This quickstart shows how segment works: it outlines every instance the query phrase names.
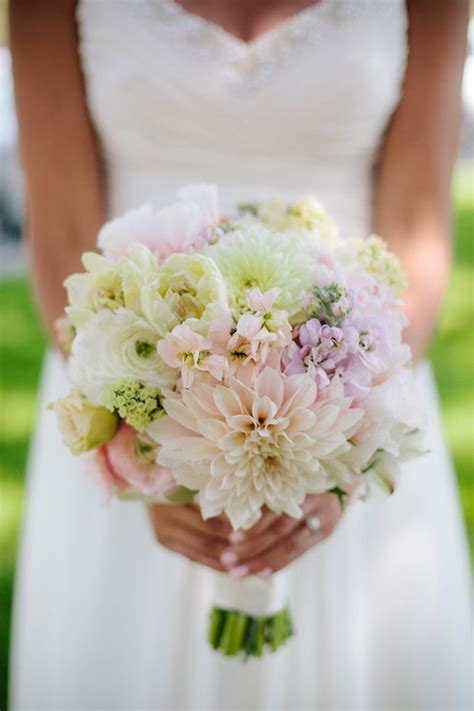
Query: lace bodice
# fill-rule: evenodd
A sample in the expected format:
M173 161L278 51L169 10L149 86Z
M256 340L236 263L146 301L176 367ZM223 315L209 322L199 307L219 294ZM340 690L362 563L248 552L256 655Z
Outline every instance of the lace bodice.
M372 167L387 123L399 100L406 62L406 14L404 0L321 0L247 44L216 25L183 9L175 0L80 0L78 7L80 47L90 109L102 145L108 180L111 214L115 214L149 200L160 203L173 199L176 188L187 182L218 182L225 202L260 198L277 193L290 196L310 191L318 194L348 231L365 231L370 221Z

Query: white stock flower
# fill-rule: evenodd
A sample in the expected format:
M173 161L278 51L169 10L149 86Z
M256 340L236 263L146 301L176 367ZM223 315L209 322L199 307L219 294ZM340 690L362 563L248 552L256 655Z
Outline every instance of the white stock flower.
M365 413L361 426L353 437L354 446L345 456L345 461L356 470L364 470L376 474L378 480L392 491L395 485L400 463L423 453L422 435L423 418L411 370L404 366L394 373L383 382L372 386L367 397L361 403Z
M88 321L78 334L73 342L70 361L70 374L75 385L81 389L93 403L104 404L106 387L121 379L136 379L145 385L157 388L174 386L176 379L176 372L164 363L157 351L157 343L160 337L147 321L139 317L131 310L121 308L113 312L106 310L101 311Z
M315 232L320 236L328 239L335 238L337 234L337 226L333 218L329 215L320 201L312 195L305 195L291 204L279 198L275 198L260 205L257 212L258 218L272 229L278 231L302 231Z

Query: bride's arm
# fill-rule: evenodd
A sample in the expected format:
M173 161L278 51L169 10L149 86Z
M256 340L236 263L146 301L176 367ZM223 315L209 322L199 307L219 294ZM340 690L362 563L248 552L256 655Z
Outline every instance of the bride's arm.
M468 0L408 0L409 22L408 38L410 51L403 97L386 135L377 172L374 217L374 229L387 240L400 257L410 281L407 302L407 311L411 324L407 335L416 357L422 355L428 344L435 324L439 305L448 277L450 261L450 185L452 168L456 156L460 121L460 103L462 71L465 57L468 14ZM322 524L318 535L310 535L300 526L295 527L284 515L280 520L270 513L248 534L246 540L229 548L239 574L256 573L265 569L275 571L283 568L322 540L334 530L342 516L335 495L309 496L305 503L311 515L316 514Z
M46 324L51 332L54 319L61 314L65 305L65 292L61 283L70 272L81 270L80 257L82 252L95 248L96 235L105 218L105 189L99 152L87 108L77 48L77 36L75 18L75 0L49 1L12 0L10 11L11 45L22 156L27 192L27 227L38 303ZM223 569L218 557L227 540L229 526L221 520L203 522L198 512L191 507L150 507L150 518L157 539L167 547L211 567Z
M388 241L401 260L409 280L406 308L410 323L406 335L416 357L421 356L428 346L437 317L439 305L448 280L451 255L450 224L450 184L453 165L456 157L461 113L461 81L466 49L466 33L468 17L468 0L408 0L409 26L409 59L403 97L390 125L383 147L377 172L374 212L374 230Z
M27 228L38 305L47 327L51 332L53 320L61 314L65 305L65 291L61 284L70 272L81 270L80 253L94 247L96 233L104 219L104 186L100 159L84 96L84 90L77 48L75 13L76 0L64 0L60 2L13 0L10 4L10 38L22 160L26 184Z

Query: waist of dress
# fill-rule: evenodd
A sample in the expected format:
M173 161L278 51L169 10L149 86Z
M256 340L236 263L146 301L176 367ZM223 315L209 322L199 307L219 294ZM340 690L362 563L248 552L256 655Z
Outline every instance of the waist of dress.
M205 163L170 161L160 161L152 168L126 165L119 162L108 166L108 208L111 218L146 203L161 207L176 201L176 194L180 187L194 183L214 183L218 186L221 209L224 213L229 212L240 202L262 201L276 197L282 197L290 201L305 194L315 194L339 224L342 234L364 236L370 231L372 195L372 171L369 165L348 161L337 166L320 162L310 165L290 164L274 160L271 164L267 160L260 162L240 160L232 163Z

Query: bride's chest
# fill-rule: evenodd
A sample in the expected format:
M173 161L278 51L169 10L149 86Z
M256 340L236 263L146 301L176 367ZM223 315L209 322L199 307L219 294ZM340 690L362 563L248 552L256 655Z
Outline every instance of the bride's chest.
M216 26L183 10L172 0L81 0L78 12L82 59L91 111L105 144L118 148L118 144L161 150L177 143L220 148L232 141L250 151L281 144L283 138L297 152L314 145L314 150L345 151L350 147L364 149L378 142L380 133L398 100L406 62L406 15L403 0L323 0L248 44L235 38Z

